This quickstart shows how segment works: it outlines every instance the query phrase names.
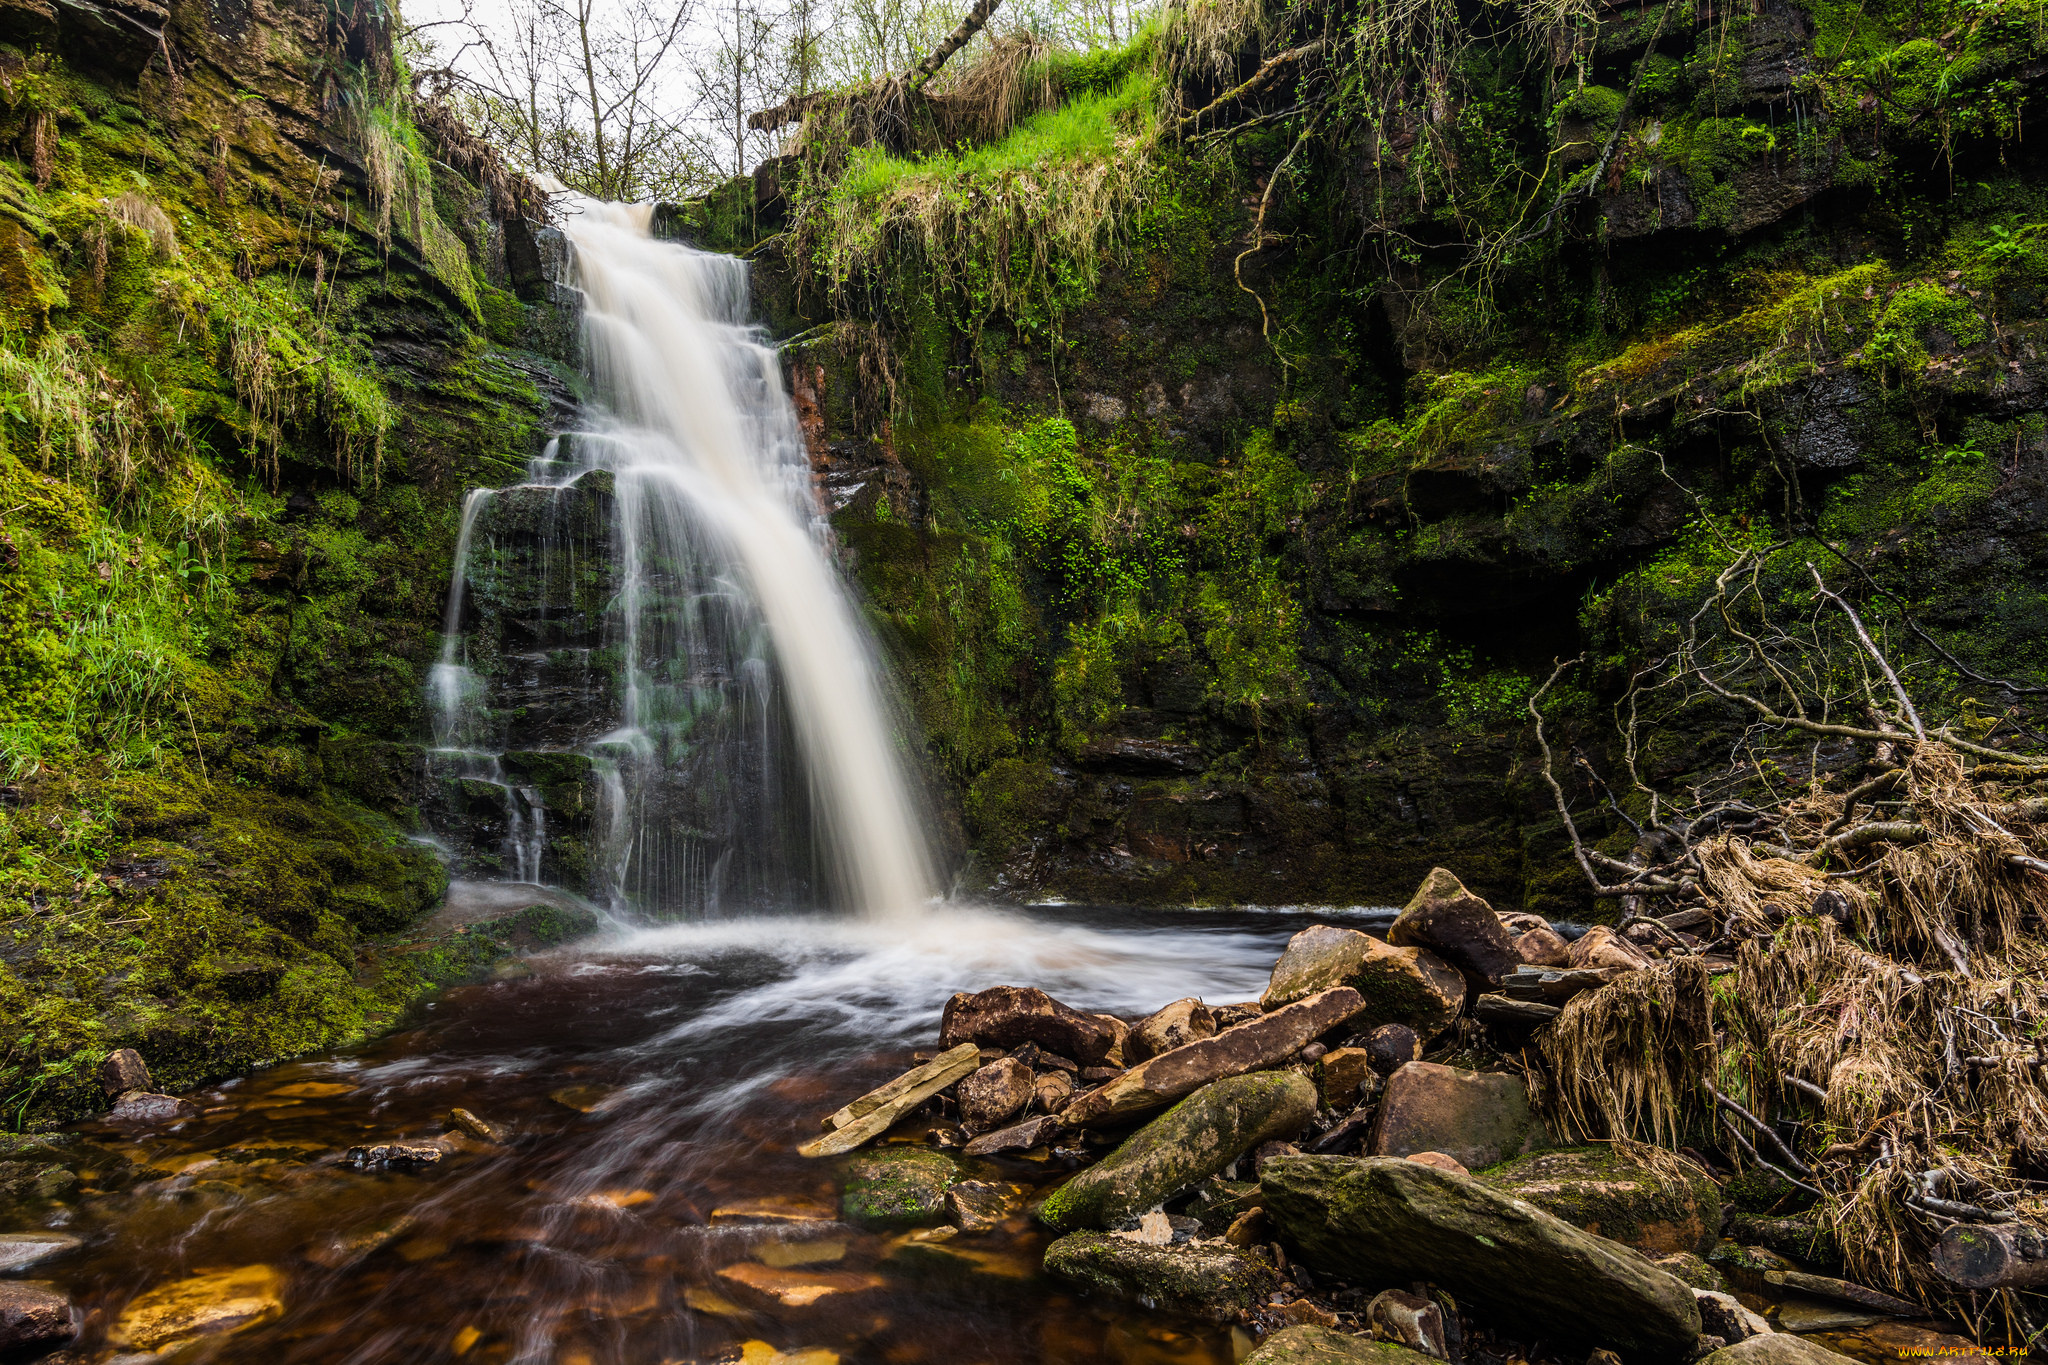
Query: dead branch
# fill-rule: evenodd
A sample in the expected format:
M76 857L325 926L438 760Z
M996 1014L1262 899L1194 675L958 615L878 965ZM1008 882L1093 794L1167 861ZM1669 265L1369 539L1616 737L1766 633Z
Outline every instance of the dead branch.
M1001 0L977 0L975 4L947 38L931 53L918 63L907 78L907 86L912 91L920 90L961 47L983 28L999 4Z
M1318 39L1297 47L1286 50L1266 60L1250 78L1221 94L1202 108L1177 120L1168 130L1168 137L1175 139L1184 138L1197 130L1204 119L1220 110L1255 97L1277 82L1287 71L1321 52L1325 45L1324 40Z
M1846 600L1828 589L1814 565L1809 561L1807 565L1818 594L1838 606L1850 621L1861 644L1884 675L1916 739L1925 740L1926 731L1911 700L1893 668L1872 640L1860 617Z

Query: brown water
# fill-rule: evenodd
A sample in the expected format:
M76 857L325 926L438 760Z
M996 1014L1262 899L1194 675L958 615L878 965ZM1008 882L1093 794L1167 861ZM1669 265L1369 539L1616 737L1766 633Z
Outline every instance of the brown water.
M1229 1365L1231 1337L1072 1296L1037 1276L1044 1235L1020 1215L997 1231L939 1242L836 1224L838 1163L796 1156L823 1114L906 1068L911 1047L930 1047L947 994L1006 981L1039 985L1075 1005L1134 1015L1186 994L1221 1002L1256 996L1286 936L1305 921L1291 914L952 910L907 927L829 919L762 920L629 932L537 962L532 977L450 992L414 1027L365 1050L294 1063L195 1095L202 1117L146 1137L98 1130L143 1176L55 1216L86 1247L32 1272L70 1291L89 1317L79 1359L121 1359L108 1333L139 1296L190 1276L247 1268L240 1293L279 1300L264 1321L198 1338L179 1361L360 1365L443 1360L621 1365L771 1358L816 1349L851 1363ZM436 1138L456 1105L515 1131L509 1146L471 1142L420 1173L353 1169L343 1155L354 1144ZM1059 1160L968 1163L975 1175L1042 1191L1064 1177ZM719 1273L746 1262L775 1269L816 1303L785 1307Z

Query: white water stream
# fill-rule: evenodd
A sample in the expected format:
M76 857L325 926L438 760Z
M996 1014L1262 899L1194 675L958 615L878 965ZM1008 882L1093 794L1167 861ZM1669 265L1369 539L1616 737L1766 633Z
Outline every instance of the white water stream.
M563 224L586 303L583 322L588 371L606 412L569 443L573 459L538 461L526 487L569 490L594 470L611 474L613 596L604 617L616 715L579 747L595 761L597 879L618 908L667 917L729 912L773 901L797 855L790 839L814 838L825 874L807 894L875 916L908 912L934 895L935 877L882 697L876 660L833 565L801 435L777 355L750 321L746 263L654 239L651 208L574 200ZM495 768L490 685L468 665L461 618L474 544L493 495L479 491L466 503L443 650L428 687L444 774L505 787L508 849L521 880L537 880L541 856L523 851L544 816L531 788L513 788ZM786 790L791 770L801 773L801 790Z

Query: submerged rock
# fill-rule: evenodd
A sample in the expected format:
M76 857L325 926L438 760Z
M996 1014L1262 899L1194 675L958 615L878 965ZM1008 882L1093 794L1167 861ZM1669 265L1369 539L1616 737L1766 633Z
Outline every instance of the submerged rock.
M77 1248L82 1244L78 1237L59 1232L32 1231L0 1234L0 1274L10 1274L24 1270Z
M1426 1365L1432 1358L1392 1342L1382 1342L1313 1325L1288 1327L1270 1336L1243 1361L1240 1365Z
M1355 991L1340 987L1299 1000L1245 1023L1146 1061L1072 1102L1060 1116L1073 1127L1158 1109L1218 1079L1273 1067L1292 1057L1304 1044L1355 1015L1363 1004Z
M1551 1341L1619 1349L1630 1360L1661 1362L1688 1357L1700 1332L1700 1316L1690 1288L1632 1251L1470 1179L1399 1159L1298 1156L1271 1161L1260 1175L1268 1213L1308 1266L1369 1284L1426 1280L1443 1287L1460 1302Z
M1317 924L1294 935L1274 969L1262 1003L1269 1011L1335 987L1347 986L1359 992L1362 1003L1357 1022L1361 1028L1390 1022L1406 1025L1427 1039L1442 1030L1463 1007L1468 987L1462 974L1424 948L1393 946L1358 931Z
M964 1233L976 1233L994 1229L1024 1206L1023 1192L1018 1186L1006 1182L966 1181L951 1186L946 1193L946 1205L954 1223Z
M911 1227L943 1222L947 1214L947 1190L960 1179L954 1161L940 1153L926 1150L884 1151L849 1161L840 1210L846 1222L865 1227Z
M1476 989L1496 988L1504 975L1521 964L1508 933L1491 907L1464 887L1455 875L1440 867L1432 869L1406 907L1388 930L1387 940L1391 945L1424 947L1460 971Z
M742 1262L717 1271L718 1286L745 1305L766 1308L805 1309L828 1303L837 1303L882 1289L887 1283L881 1276L864 1272L771 1267L757 1262Z
M397 1143L383 1143L352 1147L345 1153L345 1160L360 1169L380 1168L417 1170L440 1163L446 1156L442 1148L425 1144Z
M1127 1045L1127 1061L1137 1062L1215 1034L1218 1027L1215 1013L1197 998L1190 997L1170 1003L1133 1026Z
M1268 1072L1226 1078L1201 1089L1140 1130L1100 1162L1076 1175L1044 1201L1038 1217L1050 1226L1064 1230L1105 1226L1150 1208L1218 1172L1263 1143L1298 1132L1316 1112L1316 1092L1308 1080L1295 1072Z
M284 1276L271 1266L261 1264L197 1275L154 1288L132 1301L121 1313L107 1339L113 1346L152 1351L188 1338L237 1332L278 1317L283 1311Z
M486 1143L501 1145L510 1141L512 1135L509 1129L484 1119L465 1108L457 1107L450 1110L447 1120L450 1127Z
M1472 1072L1432 1063L1410 1062L1387 1079L1370 1145L1373 1155L1406 1157L1421 1152L1444 1152L1469 1169L1489 1166L1529 1150L1541 1140L1544 1131L1530 1107L1525 1082L1513 1074Z
M1163 1310L1215 1321L1228 1321L1262 1303L1278 1286L1278 1273L1262 1253L1214 1244L1156 1245L1112 1234L1079 1231L1059 1238L1046 1249L1043 1266L1048 1274L1087 1290Z
M107 1117L110 1122L130 1126L150 1126L178 1122L198 1117L200 1112L196 1105L174 1096L135 1091L120 1095Z
M998 986L975 994L957 993L947 1003L942 1018L940 1046L948 1049L970 1041L980 1046L1010 1049L1031 1043L1085 1066L1121 1060L1122 1024L1103 1016L1079 1012L1032 987Z
M971 1132L977 1133L998 1127L1024 1110L1033 1098L1036 1078L1030 1069L1012 1058L1004 1057L978 1069L959 1083L957 1094L962 1124Z
M1702 1253L1714 1245L1721 1223L1720 1187L1703 1171L1689 1166L1683 1179L1632 1162L1609 1147L1583 1147L1528 1154L1479 1172L1479 1179L1504 1193L1525 1200L1585 1230L1622 1243L1656 1258L1681 1252Z
M32 1282L0 1282L0 1360L22 1359L53 1349L77 1335L77 1319L69 1299L52 1287Z

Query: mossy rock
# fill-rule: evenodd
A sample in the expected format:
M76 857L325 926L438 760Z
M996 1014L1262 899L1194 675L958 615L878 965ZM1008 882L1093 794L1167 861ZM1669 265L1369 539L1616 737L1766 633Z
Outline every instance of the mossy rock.
M930 1226L946 1219L946 1191L961 1178L955 1162L941 1153L925 1150L882 1151L853 1158L847 1164L841 1207L843 1219L857 1226L875 1228Z
M1278 1285L1278 1272L1262 1252L1215 1244L1154 1246L1112 1234L1084 1232L1065 1235L1047 1246L1043 1264L1047 1274L1094 1293L1171 1312L1216 1321L1228 1321L1262 1304Z
M1434 1358L1398 1344L1310 1325L1287 1328L1273 1334L1243 1361L1243 1365L1423 1365Z
M1719 1237L1722 1209L1719 1186L1703 1172L1691 1167L1683 1181L1669 1178L1606 1147L1580 1147L1539 1152L1500 1163L1476 1173L1477 1178L1496 1189L1526 1201L1578 1227L1657 1257L1683 1252L1704 1253Z

